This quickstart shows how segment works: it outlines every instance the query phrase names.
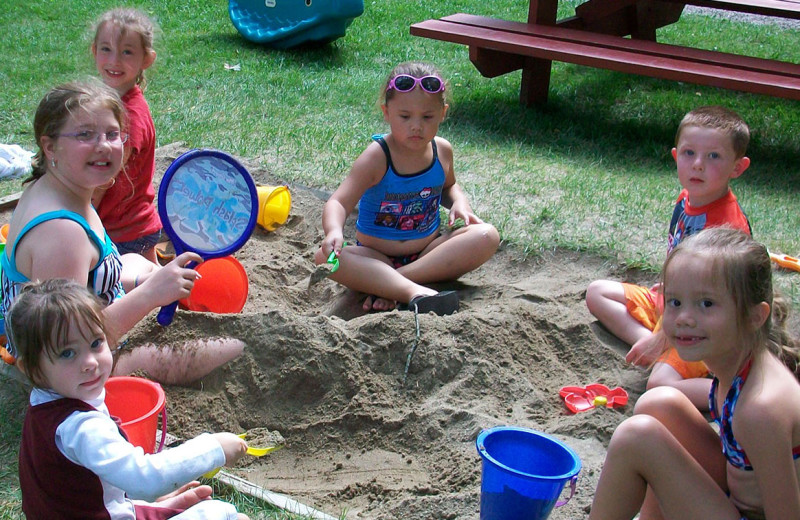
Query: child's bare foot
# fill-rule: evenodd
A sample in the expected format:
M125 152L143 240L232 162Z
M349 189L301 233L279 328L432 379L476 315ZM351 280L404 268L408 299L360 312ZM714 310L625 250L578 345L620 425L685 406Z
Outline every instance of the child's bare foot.
M373 311L378 311L380 312L392 310L396 307L396 302L383 298L371 295L369 295L365 298L362 309L368 312Z

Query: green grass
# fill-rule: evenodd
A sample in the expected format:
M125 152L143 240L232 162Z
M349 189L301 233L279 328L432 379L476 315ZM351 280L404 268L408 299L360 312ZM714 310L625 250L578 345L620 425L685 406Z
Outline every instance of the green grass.
M562 247L602 253L618 261L656 268L663 258L665 226L678 185L669 151L677 122L684 113L699 104L720 103L739 111L753 128L752 168L733 186L754 225L755 235L774 250L791 254L800 251L800 215L793 202L797 189L800 114L794 102L555 63L549 105L529 110L517 105L519 72L492 79L482 78L468 61L467 47L409 36L409 23L458 11L481 14L502 13L521 21L525 15L524 2L448 0L423 4L398 0L367 3L364 15L355 20L346 37L319 49L274 51L245 41L228 20L225 2L196 0L176 5L172 2L130 2L152 13L163 31L156 45L158 56L146 94L154 115L160 145L182 140L192 147L215 147L249 158L259 158L277 178L331 190L338 185L372 133L386 129L374 102L378 87L390 67L401 60L416 58L437 62L453 85L451 111L440 132L455 144L457 175L479 213L497 225L506 241L530 252ZM70 9L56 13L47 2L15 3L0 14L0 26L16 36L0 42L5 62L0 74L4 89L0 102L0 141L32 148L31 117L39 98L54 83L94 73L88 50L91 20L114 2L95 0L70 5ZM800 62L800 36L796 31L686 15L678 24L662 29L658 37L667 41ZM0 189L15 191L19 183L4 182ZM225 70L225 63L241 65L241 72ZM567 15L570 2L562 2L561 10Z
M159 146L181 140L191 147L213 147L259 161L280 180L332 190L340 183L372 134L387 130L375 103L383 77L395 63L413 58L436 62L451 83L451 109L439 133L454 144L457 175L479 215L497 225L505 242L526 255L562 247L592 253L629 266L655 270L664 257L666 228L679 187L670 150L679 118L700 104L722 104L739 112L752 127L751 168L732 186L751 220L755 236L776 252L800 254L800 214L797 204L800 181L800 113L797 102L554 63L549 104L529 110L518 105L519 72L487 80L469 63L467 47L409 36L409 24L459 11L524 21L528 3L510 0L365 1L365 13L353 22L345 38L322 48L276 51L246 42L229 21L225 0L126 1L151 13L162 29L146 95L155 119ZM31 120L39 99L53 84L94 73L89 51L91 22L104 10L118 4L108 0L88 0L58 5L42 0L9 3L0 12L0 28L7 36L1 39L0 143L16 143L33 150ZM678 23L660 30L659 40L800 63L800 31L686 14ZM778 286L800 306L799 276L781 273ZM13 470L0 473L1 489L13 488ZM0 181L0 195L18 190L19 181ZM579 0L561 0L561 16L567 16ZM4 427L4 439L13 439L15 430ZM239 72L224 69L225 63L241 65ZM8 499L0 495L0 517ZM0 452L4 469L9 449Z
M17 381L0 374L0 396L2 400L0 404L0 424L2 424L2 441L0 441L0 519L7 520L15 520L24 518L20 509L20 503L21 497L18 484L17 467L18 445L25 411L27 403L27 390Z

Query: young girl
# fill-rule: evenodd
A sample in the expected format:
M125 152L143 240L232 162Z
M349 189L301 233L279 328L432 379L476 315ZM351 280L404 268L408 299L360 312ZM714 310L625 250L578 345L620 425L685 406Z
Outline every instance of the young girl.
M232 433L203 434L177 447L154 454L146 454L126 440L106 408L104 386L111 372L112 356L109 347L109 332L104 323L103 304L82 285L67 279L52 279L45 282L26 284L12 307L7 322L7 331L18 350L18 365L29 377L34 385L24 423L19 458L19 472L23 510L29 520L58 518L65 519L105 518L118 519L248 519L228 503L207 499L211 488L184 486L178 493L152 504L140 500L152 501L218 466L232 465L246 453L247 444Z
M800 388L795 375L798 359L796 342L788 341L793 347L779 346L776 330L772 330L771 306L773 302L770 259L767 250L739 230L712 227L684 240L669 256L661 273L666 303L662 328L683 359L690 361L703 360L715 376L709 397L711 413L720 430L718 434L684 394L673 387L659 387L645 393L636 404L635 415L622 423L612 437L592 507L590 519L631 519L641 507L641 519L781 519L800 518Z
M161 235L161 223L154 204L155 192L153 185L155 166L155 130L149 107L142 93L145 83L144 72L155 62L156 54L153 48L154 25L147 15L136 9L118 8L105 13L96 25L95 35L91 48L97 69L103 81L118 92L125 106L128 123L125 130L128 135L125 165L120 174L107 185L99 187L94 196L93 202L106 230L121 254L138 253L153 262L157 262L155 246Z
M126 136L124 132L125 111L117 93L99 81L94 80L83 83L71 83L52 88L40 102L34 120L34 135L39 149L34 159L34 169L12 216L5 250L0 256L2 262L0 311L4 316L25 281L68 278L85 284L107 304L103 314L118 338L126 333L152 310L188 296L199 273L184 266L190 261L202 261L199 255L191 253L181 255L162 268L135 254L119 255L90 201L94 190L116 176L121 167ZM180 384L196 380L240 354L245 346L241 341L227 339L215 339L170 347L146 345L124 351L115 364L115 375L122 375L143 369L154 379L167 384ZM6 346L9 355L3 359L13 362L14 346L11 340Z
M324 263L332 252L339 257L341 267L330 277L351 289L369 294L364 303L364 310L390 310L397 301L419 311L449 314L458 310L458 296L454 291L438 292L422 284L455 279L480 266L493 255L499 244L499 234L493 226L484 222L474 214L454 175L452 147L448 141L435 135L449 108L445 101L445 82L437 68L425 63L409 62L400 64L392 70L382 90L381 108L391 133L373 137L374 141L356 160L348 176L325 204L322 220L325 237L315 256L316 264ZM343 226L358 202L357 245L344 247ZM452 231L440 229L439 204L449 207L449 224L462 219L464 226Z

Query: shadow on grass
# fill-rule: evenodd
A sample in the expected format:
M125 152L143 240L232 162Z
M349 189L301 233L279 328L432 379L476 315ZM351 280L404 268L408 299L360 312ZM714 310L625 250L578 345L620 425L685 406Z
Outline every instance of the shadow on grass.
M729 107L738 112L750 125L752 136L747 155L753 160L750 171L736 182L780 192L797 191L800 187L800 172L797 168L800 148L796 102L763 96L598 70L570 66L554 70L549 99L547 104L525 108L518 103L519 73L514 73L513 87L492 88L501 83L496 80L480 80L477 87L462 95L450 114L449 124L481 136L491 143L513 141L587 162L652 165L655 170L662 168L665 174L674 174L674 163L670 153L678 123L685 113L701 105L717 104Z

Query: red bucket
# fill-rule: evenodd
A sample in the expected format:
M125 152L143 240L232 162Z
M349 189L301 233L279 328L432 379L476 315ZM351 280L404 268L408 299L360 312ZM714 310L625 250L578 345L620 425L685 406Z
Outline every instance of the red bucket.
M208 312L223 314L228 313L237 313L242 310L247 300L249 285L247 274L241 263L232 256L210 259L200 264L195 268L201 277L196 280L193 288L188 298L179 301L181 308L193 311Z
M106 394L105 402L111 416L119 418L121 422L121 427L132 444L143 448L146 453L156 453L155 446L158 416L162 415L162 423L160 443L157 452L162 449L165 441L166 431L165 393L159 384L143 378L120 376L108 378L105 386Z

